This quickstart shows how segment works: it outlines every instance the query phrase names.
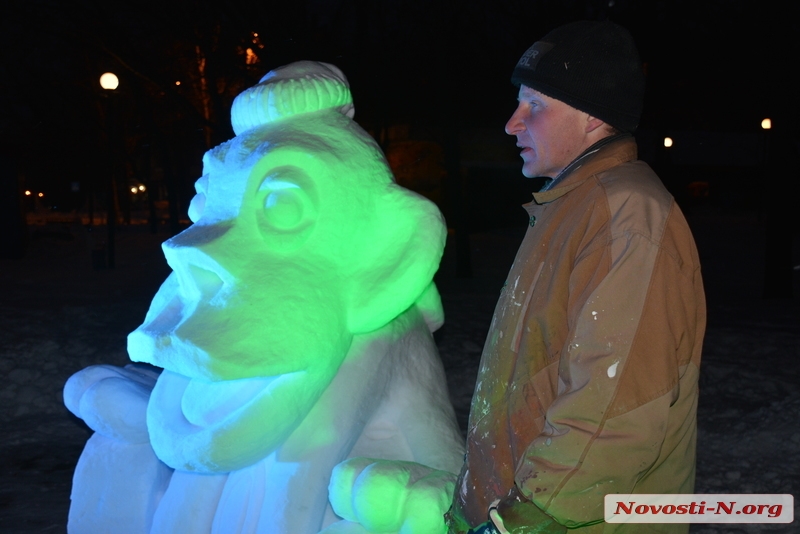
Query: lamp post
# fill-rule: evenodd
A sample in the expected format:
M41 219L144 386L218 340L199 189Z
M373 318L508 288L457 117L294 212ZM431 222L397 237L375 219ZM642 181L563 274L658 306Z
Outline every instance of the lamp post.
M116 144L116 105L115 101L116 91L119 85L119 80L117 76L109 71L100 76L99 83L106 93L106 113L107 147L109 162L109 177L106 194L107 214L106 220L107 228L107 265L110 269L115 267L115 242L116 220L117 216L115 202Z
M769 201L769 209L765 209L764 224L765 235L764 248L765 252L763 298L772 299L793 299L793 263L792 258L793 236L797 203L795 194L775 195ZM796 181L797 173L796 163L797 145L782 116L762 119L761 126L764 138L763 166L770 183L775 183L776 190L791 191L790 182Z

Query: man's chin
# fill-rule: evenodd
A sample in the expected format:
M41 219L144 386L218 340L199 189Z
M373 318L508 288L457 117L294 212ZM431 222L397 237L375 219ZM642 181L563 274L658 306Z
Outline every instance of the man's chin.
M540 176L539 172L540 170L537 165L533 162L528 161L524 161L522 168L522 175L527 178L534 178Z
M536 170L532 170L527 168L523 165L522 171L522 175L527 178L534 178L541 177L541 173L536 172Z

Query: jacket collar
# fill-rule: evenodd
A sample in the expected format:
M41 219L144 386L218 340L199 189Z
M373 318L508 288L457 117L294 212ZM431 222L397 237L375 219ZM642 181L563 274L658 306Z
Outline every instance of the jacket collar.
M533 194L535 204L544 204L554 201L580 185L594 175L626 162L632 161L637 158L637 146L634 138L629 135L614 136L603 139L588 149L565 168L556 179L557 186Z

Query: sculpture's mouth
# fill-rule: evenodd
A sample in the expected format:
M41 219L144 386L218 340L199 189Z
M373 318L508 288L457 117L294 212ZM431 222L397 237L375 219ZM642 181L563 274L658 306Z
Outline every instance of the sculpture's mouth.
M201 256L205 261L205 266L187 262L182 264L172 261L173 271L157 294L142 327L154 337L164 336L171 333L192 316L202 301L210 306L223 307L232 290L233 283L230 275L209 258ZM227 282L223 281L223 276L229 279Z
M131 361L148 363L155 366L178 373L189 378L199 377L207 379L218 378L212 375L208 366L203 364L212 361L207 353L190 342L179 337L174 330L162 329L167 321L177 324L181 321L180 313L171 314L166 311L158 321L144 324L128 335L128 351ZM179 310L183 304L177 298L175 304L170 304Z
M268 389L280 376L274 377L252 378L211 382L199 379L191 379L185 388L181 401L181 410L189 423L202 427L218 424L233 417Z
M222 378L210 354L195 343L193 338L179 331L203 309L217 310L225 308L225 300L232 295L232 284L224 282L216 272L191 264L187 264L169 275L155 296L143 324L128 335L128 352L131 360L151 364L193 378L216 380ZM206 333L221 325L200 325L205 327Z

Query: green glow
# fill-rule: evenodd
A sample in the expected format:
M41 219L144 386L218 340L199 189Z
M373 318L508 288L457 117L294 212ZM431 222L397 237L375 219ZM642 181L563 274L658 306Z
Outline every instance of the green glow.
M338 515L351 522L359 523L371 532L411 534L444 534L446 530L443 518L451 503L456 477L453 473L437 470L412 462L355 458L338 465L335 469L330 484L331 504Z
M175 468L208 472L225 472L251 465L284 443L303 420L338 371L355 335L372 332L386 325L420 300L430 309L430 288L444 247L445 230L439 209L422 197L396 185L380 148L352 119L352 105L346 84L326 74L303 72L299 80L290 81L288 71L271 77L238 97L232 113L237 137L205 153L203 174L188 212L194 225L162 245L173 272L153 299L144 323L128 337L129 358L165 368L148 407L148 427L154 449L162 461ZM441 316L439 300L430 314Z

